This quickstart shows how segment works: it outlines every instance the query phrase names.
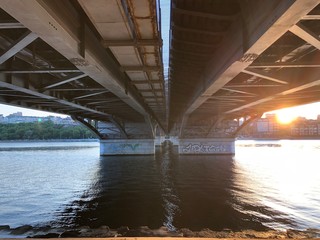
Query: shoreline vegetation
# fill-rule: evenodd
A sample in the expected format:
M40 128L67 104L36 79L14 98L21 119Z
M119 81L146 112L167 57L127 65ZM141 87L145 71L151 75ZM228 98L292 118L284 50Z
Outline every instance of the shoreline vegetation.
M132 229L126 226L123 226L116 229L112 229L107 226L102 226L98 228L90 228L89 225L71 229L59 228L51 228L50 226L40 227L33 227L29 225L25 225L15 228L11 228L7 225L0 225L0 237L3 232L7 236L33 238L89 238L134 237L172 237L203 238L251 238L268 239L272 238L276 239L291 238L320 238L320 229L307 229L302 231L300 230L289 229L284 231L270 230L263 231L249 230L233 231L229 229L225 229L220 231L214 231L207 228L197 231L192 231L186 228L182 228L171 232L167 227L161 227L158 229L151 229L147 226L142 226L138 228Z
M70 125L56 124L51 121L45 121L41 122L36 122L10 123L0 123L0 142L13 141L80 141L97 141L97 136L87 128L81 125ZM272 136L274 135L266 136L261 136L239 135L235 140L251 140L264 141L291 140L320 140L320 136L289 136L285 135L281 136Z
M19 123L13 124L0 124L0 141L9 140L51 140L74 139L92 139L97 138L95 134L85 127L80 125L69 125L55 124L51 121L46 121L42 122Z

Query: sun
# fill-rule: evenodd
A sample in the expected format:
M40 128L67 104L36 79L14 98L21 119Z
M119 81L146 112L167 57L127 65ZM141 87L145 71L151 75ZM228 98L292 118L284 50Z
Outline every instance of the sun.
M276 114L277 121L281 124L289 124L294 121L297 117L295 112L291 111L292 110L284 109L286 110L281 110L278 112Z

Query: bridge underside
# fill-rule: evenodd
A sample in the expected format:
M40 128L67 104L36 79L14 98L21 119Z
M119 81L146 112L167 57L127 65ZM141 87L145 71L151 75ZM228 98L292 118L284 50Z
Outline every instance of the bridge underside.
M277 109L319 101L320 91L320 82L319 78L320 70L320 10L319 1L280 1L276 0L256 1L216 0L212 1L182 0L172 0L170 66L169 76L170 82L170 117L169 128L172 133L182 138L197 138L221 136L235 136L248 120L260 117L262 113Z
M166 116L165 109L165 96L162 65L162 44L158 25L159 11L155 1L142 0L137 2L112 0L108 1L53 1L49 0L41 1L23 1L9 0L0 2L0 102L2 103L69 115L90 128L102 139L126 138L154 138L155 129L164 129Z
M151 139L164 134L177 137L185 142L189 139L233 139L241 129L267 111L319 101L320 97L320 0L171 0L169 78L164 80L159 4L157 0L66 0L62 1L44 0L0 0L0 103L70 115L96 133L100 139Z

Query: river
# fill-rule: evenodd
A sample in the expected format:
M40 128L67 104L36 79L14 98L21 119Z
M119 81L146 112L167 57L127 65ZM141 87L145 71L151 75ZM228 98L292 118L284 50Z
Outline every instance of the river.
M178 155L173 147L167 144L153 156L133 156L99 157L99 142L34 142L0 143L0 225L8 225L12 228L27 224L34 226L46 226L71 228L81 226L97 227L105 225L115 228L122 226L136 227L145 226L152 228L166 226L171 230L186 228L193 230L208 228L213 230L230 229L235 231L244 229L265 230L269 228L280 230L292 228L297 229L320 228L320 140L300 140L254 141L242 140L236 142L236 156L196 156ZM5 235L0 230L0 237Z

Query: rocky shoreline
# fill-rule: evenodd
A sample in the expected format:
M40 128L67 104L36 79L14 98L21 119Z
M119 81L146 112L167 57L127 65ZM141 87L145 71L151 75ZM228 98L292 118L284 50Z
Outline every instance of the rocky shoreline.
M125 226L117 229L111 229L107 226L102 226L98 228L91 228L87 226L72 229L52 228L50 226L44 227L33 227L29 225L25 225L15 228L11 228L7 225L2 225L0 228L0 234L4 232L8 235L15 237L20 236L30 238L81 238L85 237L96 238L119 237L180 237L213 238L254 238L267 239L272 238L276 239L287 238L320 238L320 229L308 229L303 231L290 229L283 231L270 230L266 231L245 230L239 231L234 231L227 229L220 231L215 231L208 229L203 229L200 231L191 231L190 229L184 228L175 231L171 231L165 227L161 227L158 229L151 229L147 226L143 226L133 229Z

